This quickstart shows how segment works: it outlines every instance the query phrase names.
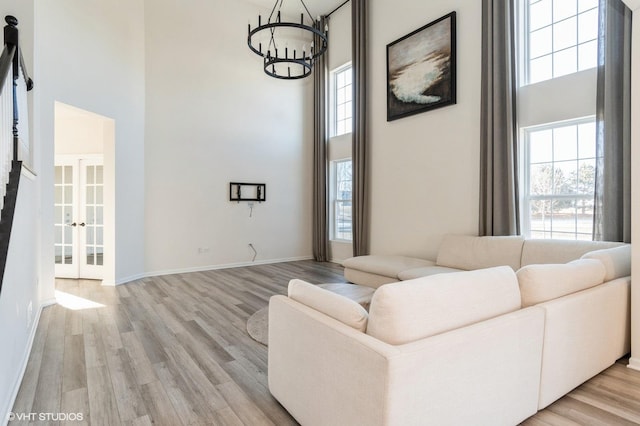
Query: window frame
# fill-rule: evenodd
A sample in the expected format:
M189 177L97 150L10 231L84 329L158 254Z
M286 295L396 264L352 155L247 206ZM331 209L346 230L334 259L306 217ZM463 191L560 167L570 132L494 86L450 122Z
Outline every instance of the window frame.
M353 239L342 238L338 237L338 218L340 217L338 214L338 204L347 202L352 204L352 198L347 199L339 197L339 189L338 168L340 163L352 163L352 158L343 158L331 161L330 164L331 205L330 214L330 234L331 236L330 241L345 242L351 243ZM350 234L353 235L353 222L351 222L351 227Z
M330 137L337 137L350 134L353 132L353 123L349 130L338 134L338 96L337 92L341 88L349 86L353 87L353 81L348 85L344 85L339 88L337 82L338 75L347 71L352 72L352 63L348 62L334 69L330 73L330 94L329 98L330 102L329 112L330 120L329 133L330 131ZM344 120L353 119L353 105L349 112L349 116ZM344 103L353 102L353 99Z
M528 238L532 238L531 219L530 209L531 207L531 201L548 199L555 200L577 200L586 196L593 196L589 194L580 193L570 194L531 195L531 153L530 146L531 140L530 135L534 132L554 129L571 126L578 126L582 124L592 123L596 125L596 116L588 116L579 118L549 123L522 128L520 130L520 182L519 186L520 192L521 234ZM551 164L558 162L569 161L584 161L592 158L597 164L598 158L595 143L596 132L594 130L594 157L589 157L581 158L578 151L576 158L568 160L558 160L552 159ZM577 222L575 232L571 233L559 231L554 232L566 237L561 239L571 239L570 236L575 240L579 240L579 235L589 235L578 231ZM553 226L549 231L545 231L550 237L538 238L535 239L556 239L554 236ZM534 232L540 232L535 229Z
M553 2L562 0L551 0L551 23L545 26L538 28L533 31L538 31L547 27L551 28L551 52L546 55L542 55L536 58L540 58L551 55L551 77L546 79L533 82L531 80L530 35L530 0L522 0L517 2L515 14L516 32L516 42L520 53L518 60L520 66L519 79L519 87L540 83L597 67L597 57L592 67L580 69L580 56L579 47L594 40L597 44L597 38L583 42L579 42L579 16L594 9L599 13L599 5L579 12L578 2L576 0L576 14L562 19L556 22L553 19ZM572 18L576 17L576 44L562 49L554 50L554 46L553 33L554 25ZM571 48L576 48L576 70L572 73L559 75L555 76L554 63L554 54L570 49Z

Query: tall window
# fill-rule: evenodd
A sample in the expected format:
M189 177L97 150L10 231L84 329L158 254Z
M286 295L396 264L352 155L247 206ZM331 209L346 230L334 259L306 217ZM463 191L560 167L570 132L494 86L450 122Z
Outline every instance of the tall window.
M333 114L333 129L332 136L338 136L352 132L352 68L350 64L339 68L333 72L333 100L332 104Z
M525 10L526 39L525 43L526 55L525 65L528 72L525 80L529 83L535 83L597 66L598 6L598 0L524 0Z
M352 241L352 159L332 161L332 177L334 197L332 217L333 240L341 240Z
M594 118L584 118L595 114L595 103L587 94L595 91L598 42L599 0L519 0L520 17L517 22L523 85L539 83L517 92L518 102L518 121L526 127L520 128L521 175L520 184L522 232L529 238L541 238L591 240L593 227L596 154L596 126ZM563 84L551 81L563 75ZM590 69L590 72L576 73Z
M596 151L595 146L595 121L590 119L560 124L535 127L524 131L524 146L525 166L524 175L523 222L525 235L532 238L544 238L590 240L592 236L594 197Z

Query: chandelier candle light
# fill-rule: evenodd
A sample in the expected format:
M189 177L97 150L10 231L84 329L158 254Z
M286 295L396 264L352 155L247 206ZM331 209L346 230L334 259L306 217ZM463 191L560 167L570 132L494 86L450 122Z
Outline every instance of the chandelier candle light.
M310 75L315 60L327 51L328 39L328 26L321 28L320 17L314 20L303 0L300 1L305 10L300 14L300 22L282 22L281 15L283 0L276 0L267 22L263 25L261 15L258 16L258 26L252 29L249 23L248 28L248 46L255 53L263 58L265 73L276 78L289 80L303 78ZM310 24L305 24L305 12Z

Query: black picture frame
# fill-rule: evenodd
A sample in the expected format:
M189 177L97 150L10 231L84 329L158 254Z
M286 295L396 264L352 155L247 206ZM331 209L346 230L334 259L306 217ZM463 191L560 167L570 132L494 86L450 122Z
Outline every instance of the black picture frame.
M387 45L387 122L456 103L456 12L454 11L418 29Z

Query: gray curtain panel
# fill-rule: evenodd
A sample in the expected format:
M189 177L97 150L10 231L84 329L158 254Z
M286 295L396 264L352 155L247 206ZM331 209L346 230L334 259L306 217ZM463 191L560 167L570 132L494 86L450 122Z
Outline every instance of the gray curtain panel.
M327 158L328 124L328 78L329 74L328 67L328 50L316 60L313 71L314 85L314 145L313 168L313 233L312 242L314 260L319 261L329 261L328 248L329 244L328 237L328 207ZM324 28L328 24L329 18L322 16L318 28ZM321 45L316 35L315 45Z
M593 239L598 240L631 242L631 166L630 162L631 136L631 36L632 11L620 0L600 0L598 51L596 120L596 177Z
M369 254L369 225L368 172L367 107L367 23L368 18L367 9L367 0L351 0L352 14L352 52L353 86L353 123L352 146L353 179L352 198L352 214L353 252L354 256Z
M516 106L516 61L514 27L514 11L513 0L482 0L482 71L481 94L481 142L479 235L516 235L520 234L518 175L517 123Z

